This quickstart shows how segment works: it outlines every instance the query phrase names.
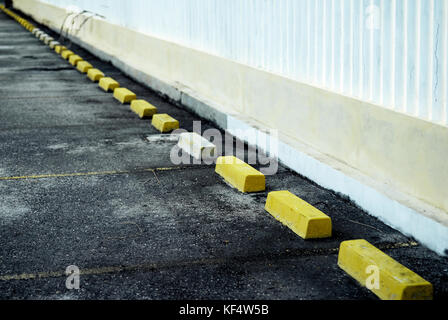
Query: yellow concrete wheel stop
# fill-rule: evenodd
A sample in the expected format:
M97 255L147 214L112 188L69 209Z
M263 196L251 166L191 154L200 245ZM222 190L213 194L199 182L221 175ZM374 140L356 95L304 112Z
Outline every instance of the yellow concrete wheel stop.
M61 57L66 60L69 59L70 56L75 54L73 53L75 52L73 52L70 50L64 50L62 51L61 52Z
M158 130L163 133L170 132L174 130L179 129L179 123L178 121L167 114L155 114L152 119L152 126L156 128Z
M260 172L252 167L248 164L241 160L233 156L225 156L217 158L215 172L222 177L235 188L242 192L260 192L265 190L265 176Z
M54 49L56 53L61 54L62 51L67 50L67 48L65 46L61 45L56 45Z
M88 62L86 61L79 61L77 65L77 70L81 72L82 73L86 73L91 69L94 67Z
M69 63L74 66L76 66L78 62L83 61L83 59L78 55L74 54L69 57Z
M136 113L140 118L147 118L151 117L155 114L157 113L157 108L148 102L144 100L133 100L130 107L132 111Z
M302 238L305 239L314 239L331 237L332 233L332 223L331 218L316 208L295 195L288 191L275 191L269 193L265 206L265 209L276 219L285 225Z
M352 240L341 243L339 251L338 262L339 267L345 271L362 285L370 290L381 299L386 300L431 300L433 296L433 288L432 284L399 263L365 240Z
M117 81L110 77L104 77L99 80L99 87L101 87L104 91L108 92L109 91L114 91L115 89L120 87L120 85Z
M129 103L137 98L136 94L126 88L118 88L114 90L114 97L123 104L128 103Z
M94 82L98 82L99 80L105 76L103 72L102 73L99 69L93 68L91 69L89 69L87 73L87 77L92 81Z

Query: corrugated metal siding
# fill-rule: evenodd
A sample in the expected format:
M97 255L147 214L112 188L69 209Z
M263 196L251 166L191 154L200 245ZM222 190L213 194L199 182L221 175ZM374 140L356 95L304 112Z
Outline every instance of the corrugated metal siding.
M104 15L109 21L145 33L300 81L363 100L441 124L448 125L447 95L448 85L448 0L220 0L135 0L131 1L115 0L46 0L46 2L65 7L72 5Z

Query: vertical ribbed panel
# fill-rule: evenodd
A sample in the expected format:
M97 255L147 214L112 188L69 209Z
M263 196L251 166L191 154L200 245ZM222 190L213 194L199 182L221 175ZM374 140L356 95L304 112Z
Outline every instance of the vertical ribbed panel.
M131 2L122 0L49 0L45 1L64 8L72 5L104 15L111 22L145 33L300 81L321 87L444 125L448 125L447 95L448 87L448 0L442 0L213 0L135 0Z

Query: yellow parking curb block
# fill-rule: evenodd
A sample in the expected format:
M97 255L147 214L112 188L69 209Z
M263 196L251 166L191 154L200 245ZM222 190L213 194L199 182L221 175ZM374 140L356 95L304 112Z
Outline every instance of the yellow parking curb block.
M133 100L130 107L132 111L136 113L140 118L152 117L153 115L157 113L157 108L148 102L144 100Z
M54 49L56 53L61 54L62 51L67 50L67 48L65 46L61 45L56 45Z
M109 90L114 91L115 89L120 87L120 85L117 81L110 77L104 77L99 80L99 87L101 87L104 91L108 92Z
M78 71L80 71L82 73L86 73L91 69L94 67L88 62L86 61L80 61L79 63L78 61L77 67Z
M226 156L217 158L215 172L221 176L229 183L237 189L242 192L260 192L265 190L265 176L260 172L252 167L248 164L241 160L233 156Z
M126 88L118 88L114 90L114 97L123 104L128 103L129 103L137 98L136 94Z
M178 147L193 157L198 160L207 159L211 159L215 157L216 151L216 146L212 143L197 133L195 132L185 132L180 134L178 142Z
M179 123L178 121L167 114L154 114L152 120L152 126L153 126L161 132L164 133L179 129Z
M288 191L275 191L269 193L265 206L265 209L275 218L291 229L291 230L304 239L308 239L327 238L332 236L332 225L331 218L326 215L322 212L290 192Z
M68 60L71 55L75 55L73 54L75 53L70 50L65 50L61 51L61 54L62 58Z
M96 82L98 81L105 76L103 72L102 73L99 69L91 68L93 69L89 69L87 73L87 76L91 81Z
M367 287L380 298L384 300L431 300L433 297L433 288L432 284L399 263L365 240L351 240L342 242L339 249L338 266L359 282L362 286ZM375 276L375 269L377 271Z
M83 61L83 59L78 55L74 54L69 57L69 63L74 66L76 66L78 62Z

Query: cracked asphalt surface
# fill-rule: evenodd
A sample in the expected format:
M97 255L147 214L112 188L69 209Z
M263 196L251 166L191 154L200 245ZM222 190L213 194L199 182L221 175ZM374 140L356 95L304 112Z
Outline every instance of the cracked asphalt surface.
M169 155L176 142L155 130L148 120L142 120L91 81L4 13L0 15L0 299L129 299L184 300L220 299L317 300L323 299L376 300L376 296L361 286L337 266L337 250L341 241L364 238L435 285L435 299L448 299L448 261L365 213L350 201L311 182L281 165L276 175L267 177L265 193L243 194L228 186L209 165L176 166L171 163ZM268 191L287 189L322 210L332 218L334 235L331 239L304 241L263 210ZM100 70L157 107L160 113L167 113L180 121L181 128L192 131L194 121L201 121L203 131L214 126L129 78L111 65L74 44L71 49ZM81 269L80 290L67 290L65 268L74 264ZM11 177L50 175L46 177L11 179ZM55 33L33 22L37 26L56 38Z

